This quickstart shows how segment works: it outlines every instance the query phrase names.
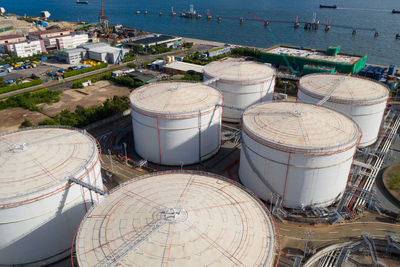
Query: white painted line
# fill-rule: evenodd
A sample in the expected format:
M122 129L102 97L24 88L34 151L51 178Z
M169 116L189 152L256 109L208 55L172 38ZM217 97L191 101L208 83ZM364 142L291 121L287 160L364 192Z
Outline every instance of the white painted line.
M330 232L328 233L335 234L340 232Z
M385 231L389 231L386 229L380 228L376 228L376 230Z
M279 228L279 230L286 231L291 231L289 229L281 228Z

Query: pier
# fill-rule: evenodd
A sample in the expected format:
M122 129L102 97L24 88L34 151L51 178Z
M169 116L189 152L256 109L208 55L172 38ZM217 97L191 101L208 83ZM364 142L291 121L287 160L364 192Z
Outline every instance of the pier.
M302 26L304 30L311 31L318 31L321 25L325 33L329 32L333 28L348 29L352 35L356 35L360 31L371 32L375 38L379 36L379 32L376 28L362 27L344 24L332 24L329 18L326 23L321 21L317 20L315 11L311 20L299 20L297 15L294 20L275 20L266 18L262 20L253 14L249 13L252 18L246 17L223 16L221 15L211 15L209 8L205 14L197 12L194 9L193 5L190 5L190 10L181 12L175 11L173 7L171 7L170 17L175 17L178 13L181 18L201 20L204 16L208 22L214 20L220 23L224 20L238 21L238 25L242 25L247 22L262 22L266 28L268 26L271 24L289 24L293 25L294 29L298 29ZM154 14L158 14L162 17L163 11L150 12ZM145 15L150 14L146 9L144 12ZM135 14L142 14L139 10Z

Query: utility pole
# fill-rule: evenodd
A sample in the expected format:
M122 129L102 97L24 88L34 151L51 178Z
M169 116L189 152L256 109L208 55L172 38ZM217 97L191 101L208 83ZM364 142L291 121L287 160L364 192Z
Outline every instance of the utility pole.
M111 165L111 172L114 174L113 164L112 159L111 151L112 150L108 149L109 160Z
M128 159L127 154L127 144L125 142L123 143L125 154L125 163L128 164L128 160L126 159Z

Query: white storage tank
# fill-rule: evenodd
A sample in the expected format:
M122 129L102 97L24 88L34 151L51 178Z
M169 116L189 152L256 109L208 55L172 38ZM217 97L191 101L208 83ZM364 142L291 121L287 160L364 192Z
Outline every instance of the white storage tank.
M73 177L101 189L103 189L98 147L96 140L85 132L68 128L34 128L2 134L0 140L0 266L26 265L41 266L46 265L68 256L76 230L80 222L92 204L98 202L101 196L74 183L68 182L69 177Z
M204 81L215 79L217 80L211 83L210 85L220 90L224 97L224 102L227 107L224 107L223 114L223 120L230 122L239 122L242 113L243 112L237 109L244 109L253 104L272 100L275 86L275 71L273 68L261 63L236 59L228 59L212 62L204 67Z
M221 123L222 110L223 98L218 90L200 83L180 82L161 82L143 86L134 90L130 97L135 150L141 157L155 163L167 165L184 165L196 163L206 159L217 153L220 147Z
M382 120L389 96L389 91L386 86L378 82L366 79L342 75L322 74L313 74L304 76L300 80L298 94L298 101L306 103L316 104L329 95L329 98L323 105L348 115L358 124L362 132L360 147L365 147L374 143L378 136Z
M242 183L251 190L259 197L265 200L274 199L278 194L283 201L283 205L290 208L302 208L310 206L328 206L340 198L345 189L352 162L360 136L359 128L356 123L346 116L333 110L322 107L307 104L287 102L268 102L250 107L244 112L242 120L242 143L239 174Z
M273 219L266 207L251 193L232 181L213 174L198 172L158 172L158 173L135 178L116 188L98 205L88 213L79 228L75 243L76 256L79 267L100 266L238 266L273 266L278 249L277 232Z

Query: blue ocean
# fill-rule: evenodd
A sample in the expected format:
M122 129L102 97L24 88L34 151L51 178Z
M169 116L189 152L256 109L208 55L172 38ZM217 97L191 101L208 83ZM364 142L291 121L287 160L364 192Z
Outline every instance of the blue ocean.
M330 45L341 45L343 52L368 55L368 61L372 63L387 64L400 64L400 40L395 40L395 35L400 32L400 14L392 14L392 9L400 10L400 0L354 0L350 1L342 0L207 0L134 0L104 0L104 13L113 24L120 23L138 29L154 32L223 42L261 47L269 47L279 43L323 49ZM101 0L89 0L89 5L78 5L75 0L7 0L0 3L5 8L7 13L36 16L40 15L40 11L47 10L52 14L51 19L74 21L96 22L100 10ZM329 18L332 28L327 34L322 26L318 31L305 31L302 26L295 31L292 23L271 23L269 26L273 34L264 27L263 23L252 21L245 21L241 26L238 19L231 19L227 17L238 18L253 18L249 13L266 20L293 21L297 15L300 21L311 21L316 11L316 19L323 23L327 23ZM188 11L190 3L194 5L194 9L199 13L205 14L209 11L211 15L224 17L220 23L215 19L208 21L204 18L197 20L170 16L171 6L177 12ZM320 9L319 4L337 5L338 9ZM379 32L379 36L374 39L374 28ZM357 34L352 35L353 28L357 28ZM141 15L136 15L137 10L141 11ZM159 11L163 12L163 16L159 16ZM148 14L144 15L146 9Z

